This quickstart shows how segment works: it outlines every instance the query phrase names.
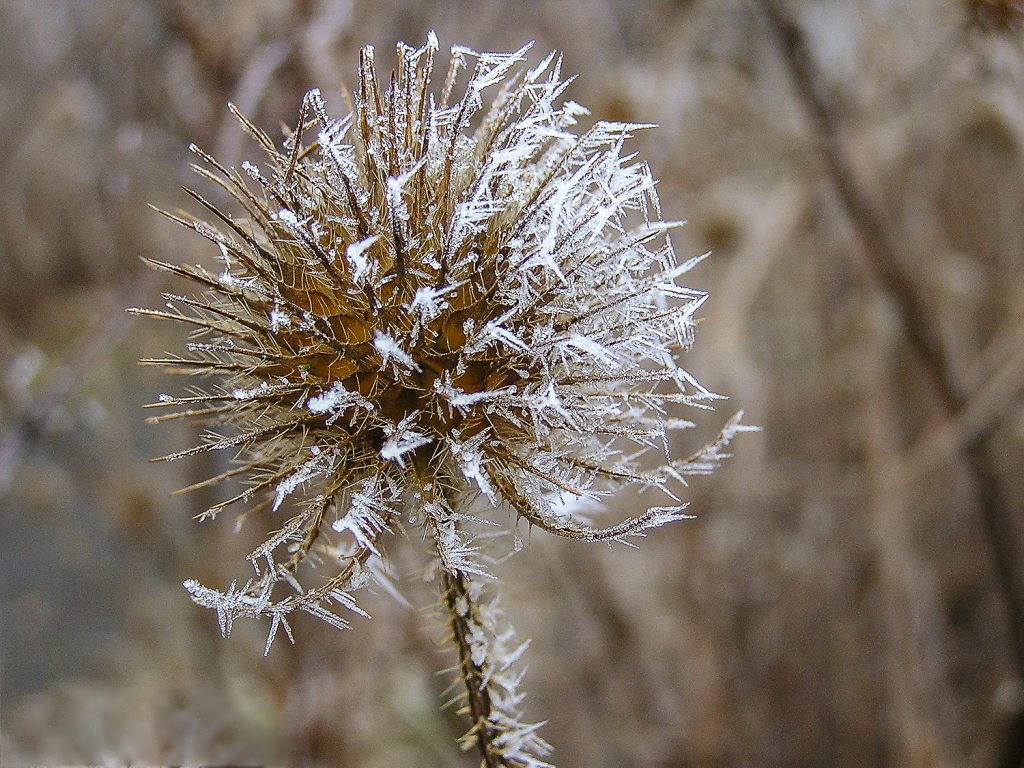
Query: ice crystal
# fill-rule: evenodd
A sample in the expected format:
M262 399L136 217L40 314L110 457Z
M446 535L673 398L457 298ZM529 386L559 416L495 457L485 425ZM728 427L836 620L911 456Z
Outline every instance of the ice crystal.
M711 445L682 460L670 457L670 432L694 425L671 415L679 404L706 407L719 398L678 365L705 294L677 282L700 258L678 263L666 232L679 223L662 221L653 173L624 146L645 125L602 121L577 131L586 109L561 97L569 84L554 53L529 70L521 67L529 46L510 54L478 53L456 46L440 89L431 80L438 43L432 34L421 49L398 45L396 67L385 88L378 81L372 48L363 49L351 112L335 119L318 89L304 97L297 126L281 145L231 107L264 156L263 163L243 162L241 175L194 146L198 173L234 198L243 215L231 215L193 191L188 192L218 225L184 215L164 214L216 244L224 269L219 276L199 266L152 263L198 284L198 296L166 295L170 309L137 312L192 327L191 357L148 361L216 380L210 389L160 399L153 407L182 407L157 419L198 418L217 427L201 445L163 458L174 459L220 449L233 453L236 465L193 489L239 476L247 488L203 513L206 519L235 504L270 521L289 511L250 558L256 577L223 593L190 580L185 586L196 602L215 609L225 635L237 618L262 616L271 619L267 648L291 611L302 610L344 628L334 606L359 613L349 593L383 570L385 539L403 516L422 526L435 549L460 648L478 742L510 765L537 765L546 748L530 726L520 726L511 661L518 657L492 626L495 610L476 604L471 579L489 571L480 530L508 515L553 534L589 541L625 541L685 516L676 494L688 474L710 472L742 425L734 419ZM667 502L607 528L592 527L580 513L626 487L661 493Z

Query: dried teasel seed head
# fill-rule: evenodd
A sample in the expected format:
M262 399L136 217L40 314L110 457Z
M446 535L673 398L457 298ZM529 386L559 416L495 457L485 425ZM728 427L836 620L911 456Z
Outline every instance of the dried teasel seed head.
M670 433L692 425L669 414L677 404L705 407L718 398L678 365L677 356L691 344L695 313L706 296L677 282L700 258L678 262L666 233L679 222L663 221L651 170L624 147L633 133L653 126L599 121L580 129L586 109L561 97L569 84L554 53L532 68L522 66L528 47L509 54L479 53L455 46L439 88L432 78L438 43L432 34L421 49L398 45L396 69L381 84L371 47L363 50L350 112L335 119L318 90L305 94L296 128L281 145L234 110L264 159L230 170L196 147L199 174L233 197L239 211L225 212L197 192L188 192L211 220L165 214L218 246L222 270L155 262L154 266L191 280L198 289L190 296L165 295L171 309L136 312L185 324L193 331L186 356L149 361L214 383L152 404L176 409L153 420L189 418L214 426L203 444L163 458L176 459L211 451L229 451L234 465L194 489L238 477L245 489L205 511L204 518L232 506L273 520L266 542L250 555L256 577L225 592L186 582L195 601L217 609L225 634L237 617L270 617L270 643L291 610L302 610L344 627L331 603L358 611L349 593L371 578L384 578L383 540L405 519L426 530L445 573L455 580L487 568L474 533L482 518L500 518L503 509L550 533L588 541L619 541L685 516L674 492L688 474L710 472L741 425L732 419L715 442L685 459L669 456ZM665 501L610 527L593 528L572 511L574 501L597 500L626 487L665 493ZM301 565L321 563L319 581ZM283 598L275 589L282 581L292 588Z

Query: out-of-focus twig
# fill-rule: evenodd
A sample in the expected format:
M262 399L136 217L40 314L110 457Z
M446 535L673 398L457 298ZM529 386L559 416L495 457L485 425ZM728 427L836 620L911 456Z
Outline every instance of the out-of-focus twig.
M43 434L61 405L76 391L89 371L118 343L128 329L131 318L121 311L129 296L134 298L148 294L159 280L150 270L140 270L128 291L115 293L101 319L95 326L84 333L75 345L67 361L58 365L41 393L24 407L0 436L0 498L8 491L25 453Z
M166 0L157 7L163 12L163 19L172 31L184 40L193 53L206 81L225 93L229 93L235 79L233 63L229 51L212 36L201 18L201 12L195 4L177 0Z
M727 351L723 356L732 370L731 378L735 387L742 388L737 399L753 409L759 398L759 387L753 384L762 380L763 373L757 370L751 355L749 327L754 316L753 308L759 292L775 268L794 232L807 215L809 196L805 186L791 179L782 179L749 214L750 223L746 235L727 264L716 292L717 302L731 310L718 319L713 331L717 336L715 347Z
M924 477L983 435L991 432L1005 415L1007 409L1024 387L1024 325L1006 333L989 346L1003 350L1001 364L969 398L959 412L917 440L904 456L905 477L900 481L907 485L911 485ZM989 358L990 354L987 349L980 357Z
M913 66L911 74L858 109L858 114L849 116L854 120L858 119L876 121L881 117L888 116L897 111L905 111L908 104L933 92L947 79L954 64L962 51L964 42L969 39L970 23L965 19L954 26L951 32L939 40L931 52L924 57L921 62Z
M933 712L945 703L938 700L949 694L928 683L927 663L920 657L928 655L919 620L906 619L925 610L934 613L940 610L920 575L921 565L909 546L908 513L911 502L910 486L900 482L902 474L900 435L892 427L895 406L887 395L893 385L893 329L885 328L882 319L874 318L869 324L874 331L864 344L863 356L868 359L859 372L864 392L862 421L865 431L869 526L873 547L870 572L879 598L881 623L885 630L881 642L891 733L898 738L898 747L891 751L894 763L902 765L952 765L949 734L936 723ZM928 642L942 642L939 638L929 637Z
M86 332L73 348L68 360L57 367L45 389L14 418L12 423L0 436L0 497L7 492L26 451L39 439L64 401L75 392L84 377L122 337L129 327L130 318L121 311L127 304L154 289L160 280L152 270L142 270L126 292L117 294L113 305L95 327ZM221 55L212 50L210 42L187 4L175 2L165 5L166 16L173 29L183 36L195 52L207 76L219 84L226 83L235 95L235 100L246 112L255 112L264 97L269 80L287 57L290 47L282 43L265 45L252 56L234 86L234 70ZM235 159L241 150L237 144L221 155Z
M961 400L957 385L949 374L940 341L933 331L927 308L901 270L896 249L885 230L883 222L858 184L851 164L841 142L841 130L833 98L816 69L802 32L774 0L751 0L783 60L797 95L812 121L815 137L819 141L828 176L847 215L856 229L863 248L857 252L861 266L875 283L890 297L909 342L924 364L937 392L951 411L957 410Z
M897 248L882 219L861 188L841 140L841 128L832 97L816 67L802 32L778 0L752 0L753 6L781 58L820 143L827 176L861 243L859 263L872 282L887 295L908 341L946 411L950 415L963 411L967 402L944 351L927 307L900 267ZM1003 499L994 463L986 453L986 442L1000 422L992 421L963 447L962 456L977 494L982 526L991 551L996 578L1004 602L1018 674L1024 674L1024 599L1019 571L1019 560L1010 513ZM1016 727L999 762L1000 766L1018 766L1024 758L1024 740L1018 738L1020 729Z

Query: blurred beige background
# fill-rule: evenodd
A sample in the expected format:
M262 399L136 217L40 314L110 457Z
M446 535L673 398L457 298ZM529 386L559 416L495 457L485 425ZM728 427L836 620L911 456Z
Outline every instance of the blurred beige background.
M279 643L264 660L262 627L245 627L221 641L213 615L192 606L179 582L192 575L220 585L244 574L250 532L234 534L230 519L200 527L189 519L203 500L169 498L169 491L212 473L210 464L149 465L147 458L185 447L188 427L146 427L140 405L176 385L133 361L181 348L181 330L128 319L125 305L157 306L163 278L142 268L138 257L208 262L214 254L145 207L186 207L188 143L194 141L231 165L255 154L224 107L229 99L268 130L295 119L303 92L318 84L330 100L355 71L358 46L374 42L383 65L398 39L416 44L433 28L443 44L508 51L534 38L533 61L556 47L579 78L568 93L600 118L659 123L634 142L659 178L665 217L690 220L673 241L680 256L715 251L690 279L712 294L686 368L732 400L701 420L694 446L740 406L765 432L742 437L724 470L693 482L689 499L698 518L655 533L634 550L534 538L502 567L507 612L531 644L526 715L543 720L559 766L682 768L688 766L1016 766L1024 749L1024 567L1024 400L1024 48L1009 12L1021 4L933 0L811 0L790 3L780 19L747 0L619 0L495 1L237 0L3 0L0 17L0 764L225 763L365 766L472 766L476 757L455 751L462 721L440 707L448 662L416 542L394 545L412 610L381 594L362 599L373 618L344 633L300 618L296 646Z

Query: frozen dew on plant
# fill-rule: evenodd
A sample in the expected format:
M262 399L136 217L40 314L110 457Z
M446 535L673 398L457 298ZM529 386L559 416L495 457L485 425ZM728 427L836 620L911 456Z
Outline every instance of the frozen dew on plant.
M210 451L229 451L232 467L192 489L239 477L245 489L202 513L208 520L229 507L268 524L267 541L249 556L253 571L248 581L222 590L189 580L185 585L197 603L215 609L225 634L239 618L269 618L268 647L293 611L304 611L343 628L343 611L360 613L351 594L365 583L387 581L386 540L400 529L422 531L433 549L474 726L468 739L511 765L539 765L546 748L533 727L518 723L519 697L511 667L523 650L494 628L498 609L477 594L489 572L488 546L495 523L525 524L556 535L588 541L625 541L686 515L677 495L687 475L711 471L742 424L734 418L712 444L686 457L671 457L670 434L693 424L673 416L680 406L706 407L717 398L679 365L705 295L678 282L701 259L677 260L667 233L679 222L663 221L652 171L627 148L628 139L647 125L599 121L579 127L588 110L563 96L569 84L554 53L529 69L525 53L479 53L455 46L445 71L435 78L436 37L418 50L400 43L391 77L378 79L372 47L361 51L357 87L338 118L317 89L305 94L297 124L281 145L231 107L262 155L237 172L195 147L197 173L234 199L236 210L226 212L198 192L188 191L209 219L164 214L216 244L222 265L214 272L200 266L151 263L195 283L193 295L165 295L169 308L137 313L184 323L192 332L187 355L149 361L209 382L152 404L176 410L153 419L193 418L211 427L202 444L163 458L176 459ZM635 517L595 527L578 514L626 487L648 492L649 508Z

